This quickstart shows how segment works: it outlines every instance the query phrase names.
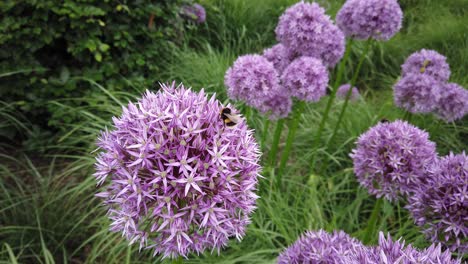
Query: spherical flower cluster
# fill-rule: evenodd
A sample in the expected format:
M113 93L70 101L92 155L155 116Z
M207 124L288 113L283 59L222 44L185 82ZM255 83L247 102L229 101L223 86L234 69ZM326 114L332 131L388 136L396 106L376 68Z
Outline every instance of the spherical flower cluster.
M455 83L450 83L443 85L440 92L441 94L434 112L439 118L443 119L448 122L451 122L463 118L468 112L468 90L467 90Z
M280 44L276 44L270 48L266 49L263 51L263 55L266 59L272 63L277 71L277 72L281 74L285 68L289 65L292 60L293 57L291 53L284 45Z
M399 80L394 87L394 99L396 105L414 113L425 113L432 112L438 117L448 122L452 122L465 116L468 112L468 91L459 85L454 83L446 83L450 75L450 70L445 57L435 51L424 49L409 56L402 66L402 79Z
M272 97L268 100L263 103L258 109L261 113L266 114L268 115L269 119L274 120L276 120L282 118L286 118L289 114L291 112L293 103L291 97L286 94L279 94L277 95Z
M335 66L342 57L344 53L345 43L345 38L343 33L333 23L329 16L325 15L325 10L316 3L310 3L300 2L288 8L284 13L283 13L275 30L277 38L281 43L295 54L299 56L309 56L321 59L325 65L331 67Z
M419 251L410 244L405 247L405 242L398 240L394 242L389 234L386 239L382 231L379 234L379 244L375 247L362 247L344 256L340 263L353 264L374 264L387 263L410 264L426 263L435 264L461 264L460 260L452 259L450 251L442 251L440 245L434 245L434 244L427 248Z
M282 83L284 87L288 91L290 95L300 100L316 102L320 100L326 93L329 78L327 69L320 60L310 57L303 56L293 61L284 71L281 77Z
M432 77L437 81L444 82L448 81L451 73L449 67L448 63L446 61L446 57L442 55L435 51L431 50L422 49L421 51L414 53L408 57L403 65L401 66L402 70L402 76L404 77L408 75L415 74L423 74L428 75Z
M349 84L344 84L339 87L336 94L337 98L342 99L340 100L345 100L349 91L351 87L351 85ZM349 98L350 101L356 101L360 99L361 97L359 92L357 88L355 87L353 87Z
M255 208L257 178L260 171L259 160L259 150L252 133L242 121L232 128L226 128L220 117L221 106L214 96L209 99L203 91L196 93L181 86L177 87L173 84L169 86L162 85L162 90L155 93L148 91L136 104L132 103L124 107L122 116L113 118L114 130L103 132L98 141L98 145L102 151L97 157L95 176L100 186L110 178L110 182L98 196L105 199L111 223L111 230L122 233L131 243L139 242L141 247L154 249L154 253L169 257L186 256L191 252L201 253L206 249L218 250L227 244L229 237L236 236L239 240L244 236L246 225L250 223L249 216Z
M206 12L203 6L199 4L194 4L193 5L189 5L183 6L181 9L181 15L197 23L204 23L206 20Z
M320 263L329 264L342 263L343 256L349 255L360 248L364 247L361 242L351 237L342 231L336 231L331 234L321 230L315 232L309 231L300 237L297 241L279 255L278 260L278 264Z
M396 105L412 113L429 113L436 109L438 101L441 96L441 83L440 83L430 76L421 74L411 74L404 77L397 82L394 87L394 100Z
M279 76L272 63L262 56L258 55L245 55L240 57L234 62L233 66L228 69L225 75L225 84L228 89L228 95L231 99L245 101L248 105L259 108L269 99L279 94Z
M379 198L383 196L390 201L398 199L399 194L408 194L416 186L422 183L426 174L428 166L434 162L437 156L434 142L430 142L428 133L403 121L398 120L393 122L380 123L369 130L360 136L357 142L357 147L352 152L351 156L354 163L354 171L361 185L368 189L369 193L375 195Z
M336 21L338 26L347 36L359 39L367 39L372 38L378 40L388 40L396 34L401 29L402 25L403 14L401 8L396 0L348 0L339 11L337 14Z
M414 195L409 197L409 203L407 207L410 211L417 225L421 226L425 229L425 233L434 241L441 242L452 250L457 250L463 254L468 253L468 156L464 153L456 155L452 154L440 159L429 171L426 184L417 189Z

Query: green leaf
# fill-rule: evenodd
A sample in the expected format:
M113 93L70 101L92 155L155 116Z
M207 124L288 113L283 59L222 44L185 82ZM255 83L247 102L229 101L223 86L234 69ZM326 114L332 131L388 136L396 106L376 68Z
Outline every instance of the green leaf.
M145 60L142 58L138 58L136 62L138 65L143 66L145 64Z
M98 53L95 53L94 57L96 61L101 62L102 61L102 57L101 53L97 52Z
M107 44L103 43L99 45L99 47L100 51L105 52L109 50L110 46Z
M70 76L70 72L68 68L64 66L65 67L62 67L60 75L60 80L63 82L61 83L66 83L68 81Z

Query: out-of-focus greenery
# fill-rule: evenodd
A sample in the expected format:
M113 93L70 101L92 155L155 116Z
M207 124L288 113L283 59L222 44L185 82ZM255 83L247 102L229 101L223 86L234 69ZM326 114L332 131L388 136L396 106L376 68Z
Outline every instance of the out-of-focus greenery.
M20 101L15 105L34 123L44 130L52 130L76 121L73 115L64 115L54 105L49 104L50 100L64 98L74 98L89 95L99 96L101 91L86 80L97 82L111 90L126 90L129 83L140 86L147 86L154 82L163 65L163 61L175 47L183 42L186 24L180 16L180 6L190 0L139 1L63 0L29 0L23 1L7 0L0 3L0 85L0 97L5 101Z

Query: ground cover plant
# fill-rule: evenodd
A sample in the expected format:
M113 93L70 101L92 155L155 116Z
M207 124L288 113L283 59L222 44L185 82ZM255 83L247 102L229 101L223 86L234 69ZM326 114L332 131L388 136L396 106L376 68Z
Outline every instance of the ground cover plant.
M145 76L144 81L135 80L124 73L113 75L109 82L72 70L62 86L81 84L87 92L57 90L58 96L40 99L40 106L66 118L48 128L31 109L36 109L21 91L30 80L3 62L0 77L13 93L1 99L0 110L0 188L0 262L5 263L299 263L324 260L328 263L455 263L466 260L467 232L467 173L468 119L462 113L466 110L468 42L468 6L465 0L441 1L399 1L403 18L400 28L377 35L348 21L358 2L378 3L373 1L316 1L330 19L321 19L320 23L343 31L343 40L338 35L332 46L336 53L311 53L286 29L277 29L282 14L298 2L290 0L229 1L205 0L194 6L187 0L173 11L186 25L168 52L157 53L158 60L135 68L130 76ZM182 146L164 164L153 165L155 149L148 148L147 139L157 140L156 134L163 135L164 147ZM240 123L229 129L219 115L222 105L242 115ZM181 106L210 102L204 108L178 111L166 105L171 100ZM202 143L179 132L191 128L205 132ZM107 9L110 21L123 21L117 4ZM250 163L231 165L238 152L248 153ZM168 117L182 120L166 126L158 121L162 112ZM155 165L160 177L148 178L146 173ZM220 202L220 196L230 205L221 209L209 207ZM81 20L92 19L100 28L98 16L85 13ZM181 84L192 92L167 92ZM299 12L290 12L283 27L287 27ZM154 25L165 25L170 13L165 13ZM220 165L241 171L240 175L227 173ZM203 145L212 152L190 150ZM145 120L151 120L147 129L165 133L147 133ZM387 41L367 41L368 37L383 38ZM394 12L383 21L395 22ZM194 175L203 170L211 171L208 175ZM128 219L139 219L133 228ZM4 45L3 53L12 49L11 45ZM88 54L91 61L96 64L95 54ZM288 45L296 51L288 56ZM140 67L151 68L151 77L148 73ZM13 3L1 7L12 10ZM321 14L318 6L311 14ZM148 28L145 12L141 17ZM69 4L63 13L74 9ZM151 84L157 80L168 85ZM363 4L363 12L371 10ZM67 65L53 66L59 70ZM122 156L111 156L114 151Z

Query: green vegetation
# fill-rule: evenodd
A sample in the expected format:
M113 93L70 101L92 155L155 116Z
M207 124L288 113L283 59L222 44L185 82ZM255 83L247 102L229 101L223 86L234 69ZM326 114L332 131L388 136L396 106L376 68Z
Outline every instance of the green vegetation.
M109 222L97 196L93 171L95 142L100 130L111 125L111 117L120 114L122 105L140 96L142 91L154 88L141 79L182 82L198 91L203 87L210 93L216 92L220 101L227 101L224 83L224 73L237 56L248 53L258 53L275 42L274 31L279 14L296 0L205 0L200 2L207 9L207 22L197 27L191 27L177 45L170 45L172 51L166 54L160 50L149 54L145 47L127 50L131 59L102 53L102 63L114 68L122 62L129 64L126 75L123 71L112 72L112 82L106 81L106 75L99 70L100 77L78 71L63 72L67 65L61 61L58 68L64 87L75 86L70 90L42 84L40 78L34 81L34 89L61 89L52 97L37 102L42 109L52 109L60 121L54 129L46 128L31 104L35 99L21 97L27 94L10 92L24 90L33 76L20 72L29 67L8 68L2 63L0 81L9 87L0 106L0 263L159 263L160 259L148 251L138 252L138 246L129 247L127 241L118 234L108 232ZM394 107L391 87L399 75L400 65L409 54L422 48L434 49L447 56L452 70L451 80L468 87L468 4L466 0L437 1L433 0L401 0L405 17L404 30L388 42L375 45L366 57L357 84L366 100L349 106L340 129L327 150L323 148L333 131L342 102L338 101L333 107L319 146L311 146L326 103L326 99L316 104L308 104L305 108L282 180L284 184L278 188L274 171L266 169L260 182L258 206L243 242L232 240L227 248L219 255L208 252L199 256L192 255L189 263L274 263L278 254L305 230L322 228L326 230L341 229L360 239L365 235L367 223L376 200L358 185L352 169L352 163L348 155L359 135L384 117L391 120L403 117L403 111ZM450 151L459 152L468 149L468 118L453 124L447 124L429 115L415 115L411 123L428 131L437 145L438 152L443 155ZM418 247L428 246L428 242L409 218L403 202L396 204L384 203L376 224L379 229L413 243ZM11 43L25 44L15 48L2 42L0 57L17 49L34 52L30 46L34 38L19 39L15 35ZM350 62L346 68L346 80L350 79L363 43L358 43L353 49ZM254 112L248 121L259 139L264 127L263 118ZM329 164L324 170L309 167L311 155L317 156L317 164ZM120 16L117 11L104 9L110 25ZM334 15L343 1L329 1L329 14ZM91 50L82 43L72 54L92 54ZM264 158L266 162L273 137L272 131L267 138ZM279 156L284 147L287 134L284 130L279 147ZM82 35L80 41L102 37ZM9 3L0 5L0 10L9 11ZM144 56L142 66L134 56ZM377 237L375 233L369 243L376 243ZM74 21L75 17L67 13L67 19ZM55 8L55 1L44 1ZM126 30L134 30L130 22ZM89 92L74 92L86 88ZM90 29L78 29L83 33Z

